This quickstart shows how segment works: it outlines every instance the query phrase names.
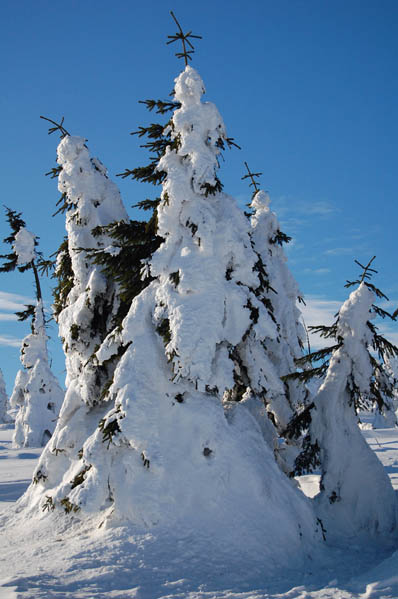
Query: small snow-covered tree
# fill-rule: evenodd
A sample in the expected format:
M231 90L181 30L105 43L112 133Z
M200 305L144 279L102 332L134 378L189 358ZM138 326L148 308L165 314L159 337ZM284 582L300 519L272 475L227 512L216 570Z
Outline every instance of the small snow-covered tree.
M381 389L382 398L383 402L377 401L374 405L374 418L372 423L374 428L392 428L398 426L398 361L397 357L386 357L383 366L382 376L387 379Z
M332 356L322 366L315 369L319 373L322 368L326 371L324 380L312 403L289 425L292 433L300 428L307 428L303 451L296 461L296 473L300 474L317 465L321 470L320 493L314 498L318 514L329 531L347 535L361 533L389 535L395 529L397 520L395 495L389 478L377 456L368 446L358 426L357 411L362 407L371 405L375 401L383 403L383 393L392 394L391 384L384 375L382 366L386 358L398 355L398 348L381 336L372 321L378 315L384 317L392 315L375 304L376 297L386 298L369 280L372 270L370 266L371 261L363 270L362 277L346 286L357 286L342 306L333 325L329 327L313 327L324 336L333 338L336 342L332 347L321 351L319 357Z
M11 419L7 412L9 408L9 402L7 394L6 389L4 378L2 371L0 369L0 423L10 422Z
M38 244L36 236L25 228L25 223L21 218L21 214L7 208L7 219L13 232L4 241L12 245L12 252L1 256L4 261L1 267L0 272L9 272L16 268L22 272L32 270L34 274L36 294L36 305L28 305L25 310L17 313L19 320L25 320L32 316L31 333L23 339L21 349L21 361L24 368L17 373L13 391L10 400L11 408L17 408L13 441L15 446L21 447L45 445L52 435L63 398L63 392L52 372L48 362L47 339L41 288L38 271L39 267L46 263L36 249Z
M287 242L291 239L282 232L275 213L270 210L268 194L259 188L256 179L262 173L252 173L245 162L248 173L243 179L250 178L254 190L251 203L251 243L257 258L256 269L261 283L256 292L257 298L263 303L275 324L277 333L263 340L251 332L244 344L244 353L253 388L266 407L267 413L274 426L267 425L273 440L278 460L285 471L290 471L297 453L291 442L283 444L280 437L296 411L304 406L308 395L306 387L296 380L288 379L283 383L285 377L296 370L295 360L302 357L304 332L301 313L297 306L297 302L302 300L298 287L287 265L287 260L283 247L283 242Z
M21 362L25 369L18 372L10 402L12 407L19 408L16 416L13 440L14 445L18 447L35 447L44 446L49 440L54 431L57 419L64 397L64 393L52 372L48 362L47 339L44 322L42 301L38 301L34 311L32 326L32 333L23 339L21 349Z

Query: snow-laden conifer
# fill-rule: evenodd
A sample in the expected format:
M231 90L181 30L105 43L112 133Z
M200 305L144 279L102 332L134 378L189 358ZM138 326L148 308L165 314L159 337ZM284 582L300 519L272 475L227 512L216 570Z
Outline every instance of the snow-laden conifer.
M22 340L20 361L24 367L17 374L12 394L10 398L11 408L16 409L15 429L13 437L13 442L16 447L41 446L46 444L53 432L63 398L63 392L49 366L43 302L39 274L39 269L43 269L46 262L37 248L38 242L36 235L27 229L20 214L6 207L6 217L11 229L11 234L4 241L11 245L12 251L8 254L2 255L3 263L0 268L0 272L9 272L17 269L21 272L32 270L34 275L36 295L36 305L27 305L23 311L17 313L18 319L22 321L32 317L31 333Z
M10 422L11 418L7 413L9 408L9 402L3 374L0 368L0 423Z
M48 362L47 337L45 329L43 305L40 299L34 310L32 326L32 333L23 339L21 349L21 361L24 368L18 372L10 400L11 408L18 408L16 416L13 440L14 445L18 447L37 447L44 446L52 436L63 399L64 393L52 372Z
M226 139L225 127L215 105L202 102L204 88L201 77L188 65L175 82L175 100L181 105L174 112L167 132L174 147L167 146L156 169L164 174L161 201L157 210L158 234L164 241L144 265L143 276L150 274L153 279L133 300L118 337L126 349L116 368L108 394L113 407L105 414L99 409L80 410L78 427L86 432L86 438L66 471L62 463L57 486L44 459L37 474L48 476L32 493L42 509L63 509L79 513L100 513L116 522L127 520L144 527L158 525L191 530L212 538L216 527L223 542L228 538L235 548L238 539L258 548L272 538L272 554L280 556L296 554L314 538L315 525L308 502L291 484L278 467L260 428L243 401L239 402L250 389L250 380L242 362L239 347L251 332L263 340L277 335L275 324L255 292L260 284L256 269L257 257L251 246L249 224L231 197L223 193L216 171L220 148ZM95 354L100 363L106 363L115 353L115 335L113 331ZM65 450L71 457L70 440L76 447L75 434L65 425L60 445L55 434L53 450Z
M385 358L398 355L398 349L381 336L372 322L376 315L390 315L375 304L376 297L385 297L368 279L372 270L368 264L360 281L348 282L348 286L358 285L340 309L335 323L330 327L315 327L326 336L332 336L337 342L329 351L331 357L327 364L326 376L311 404L290 425L292 429L301 421L301 426L308 427L307 435L304 440L304 451L296 461L296 470L301 473L317 465L321 470L320 492L315 499L317 511L326 528L335 533L354 535L360 533L388 535L395 529L397 520L395 495L388 476L383 466L366 442L358 426L357 409L371 405L373 401L382 402L383 393L388 391L387 380L380 375Z
M242 178L251 177L254 191L251 203L251 243L257 258L256 269L258 273L261 285L256 291L257 298L264 304L275 323L277 334L263 339L252 333L246 338L243 352L252 383L252 388L266 408L268 417L263 424L267 429L279 463L286 472L291 472L297 451L290 439L289 444L281 443L280 437L296 411L305 404L308 392L304 385L297 381L289 379L283 383L285 377L296 370L295 360L302 356L304 332L301 321L302 315L296 304L302 298L298 287L287 265L287 259L282 245L291 239L282 233L275 213L271 211L269 197L267 193L259 189L255 180L261 173L252 173L245 162L249 174ZM265 417L262 411L257 409L260 419ZM269 425L270 418L274 426Z
M272 313L275 320L278 333L277 337L269 339L266 345L266 350L275 368L279 379L296 370L295 360L302 356L305 333L302 321L302 315L296 304L302 297L297 284L287 264L287 259L282 245L284 241L291 239L281 232L276 214L270 210L270 199L266 192L260 190L254 195L251 205L253 212L251 219L252 229L251 237L254 249L262 263L267 276L267 282L262 293L264 298L272 305ZM304 404L306 392L305 387L289 380L285 386L276 388L274 394L270 393L269 408L275 418L279 430L283 429L291 418L293 410Z
M117 187L109 178L106 169L98 159L91 158L84 139L64 133L57 152L59 168L53 170L58 176L58 187L61 193L61 211L65 212L67 237L61 245L57 257L55 272L58 284L55 290L54 313L58 324L66 359L66 390L65 399L53 438L44 452L34 475L34 481L50 487L59 484L72 463L77 460L84 442L97 426L101 413L106 407L106 391L113 374L114 359L99 366L94 354L107 334L114 329L119 306L118 287L112 278L104 275L100 266L95 264L91 256L93 251L111 248L111 238L100 231L96 235L92 232L113 222L128 221Z
M376 402L374 405L374 416L372 424L374 428L392 428L398 426L398 359L393 357L387 358L385 360L384 367L381 375L384 379L385 384L384 387L391 391L388 393L381 391L383 394L383 400L382 404Z

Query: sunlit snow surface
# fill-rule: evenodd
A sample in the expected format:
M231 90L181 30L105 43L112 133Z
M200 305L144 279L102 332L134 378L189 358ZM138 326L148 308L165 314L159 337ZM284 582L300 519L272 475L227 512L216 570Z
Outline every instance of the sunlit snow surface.
M242 543L242 552L233 556L227 546L214 552L211 538L193 534L192 530L181 531L177 545L163 530L152 529L150 534L133 528L98 528L100 520L74 522L73 517L61 515L56 523L51 518L52 531L48 529L49 518L30 526L25 520L23 526L5 526L12 521L14 510L12 505L29 483L40 449L11 449L12 430L3 424L0 428L0 521L2 529L0 563L0 599L7 599L225 599L398 599L398 553L384 547L364 545L360 541L347 547L326 547L315 560L308 560L306 568L301 571L290 570L275 571L272 576L264 574L266 568L261 555L252 555ZM398 490L398 429L365 429L363 434L384 465L394 485ZM316 475L299 481L307 492L316 492ZM266 545L272 544L272 539L263 539Z

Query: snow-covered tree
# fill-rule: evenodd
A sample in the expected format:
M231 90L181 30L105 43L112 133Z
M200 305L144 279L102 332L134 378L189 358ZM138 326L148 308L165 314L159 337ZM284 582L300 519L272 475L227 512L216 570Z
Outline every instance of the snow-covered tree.
M323 350L323 357L328 352L332 355L326 363L326 375L312 403L291 424L291 429L308 426L303 452L296 461L296 472L300 473L318 465L321 470L320 492L315 499L316 509L326 528L347 535L362 533L389 535L395 528L397 521L395 494L388 476L376 455L368 446L358 426L357 410L361 407L383 401L383 393L390 392L388 380L383 376L382 365L386 358L398 355L398 349L379 334L372 320L378 315L391 316L375 304L376 297L386 298L369 280L372 270L369 263L364 269L362 277L357 281L349 282L348 286L358 285L341 308L334 324L330 327L315 327L323 336L332 337L337 342L329 350Z
M398 359L395 357L386 358L383 367L382 375L387 378L386 384L384 386L387 390L387 394L382 388L381 390L383 402L378 401L374 405L374 418L372 423L374 428L392 428L398 426Z
M25 223L21 218L21 214L6 208L6 216L11 228L11 235L3 241L12 245L12 252L1 256L4 261L1 267L0 272L8 272L17 269L22 272L32 270L34 275L36 294L36 305L28 305L25 310L17 313L19 320L25 320L32 316L31 333L23 339L21 349L21 361L24 368L17 373L13 391L10 400L11 407L17 409L13 442L16 447L41 446L46 444L55 428L55 424L63 399L63 392L52 372L48 362L47 339L41 288L38 269L45 264L42 255L36 249L38 244L36 236L25 228Z
M259 383L255 389L257 396L266 407L268 418L274 423L272 428L269 423L264 423L273 439L277 458L284 470L288 472L292 469L294 459L297 455L297 448L293 447L291 441L287 444L281 442L280 436L297 410L303 408L308 395L306 387L299 382L292 379L283 380L288 375L296 370L295 360L303 356L304 329L301 321L302 315L296 304L302 299L298 287L287 265L287 260L283 247L283 242L287 242L291 239L282 232L275 213L270 210L268 194L258 188L256 178L262 173L252 173L245 162L248 173L243 179L250 177L254 188L251 204L251 242L258 259L256 269L261 283L256 292L257 298L264 304L276 326L277 334L263 339L251 333L245 341L244 347L245 361L251 360L248 365L251 380ZM268 364L262 375L255 369L264 368L264 363Z
M34 311L32 326L32 333L23 339L21 349L21 362L25 369L18 372L10 402L12 408L19 408L16 416L13 440L14 445L18 447L37 447L46 445L53 433L64 396L64 393L52 372L48 362L47 337L45 329L44 316L42 301L38 301Z
M55 273L58 283L55 292L54 311L66 358L66 393L64 402L53 438L44 452L34 475L34 481L51 486L59 484L71 463L79 460L80 451L84 442L97 426L102 413L109 408L107 391L111 381L115 364L123 349L119 344L115 357L100 365L94 356L107 334L119 324L121 301L118 284L111 275L107 276L100 266L94 263L93 253L104 250L115 256L119 250L112 243L112 239L103 229L113 223L115 227L127 226L128 218L116 186L108 177L106 169L98 159L91 158L84 138L71 136L62 128L62 138L58 148L58 167L53 170L53 174L58 177L58 187L61 192L61 211L65 212L67 236L60 247L56 262Z
M101 513L114 521L129 520L140 526L164 525L182 530L186 527L212 535L215 525L222 536L236 537L234 530L238 522L243 535L261 545L270 538L280 559L296 554L314 540L315 525L309 503L280 470L256 420L247 408L245 398L251 391L251 374L241 358L248 335L261 340L277 338L277 326L255 292L261 285L257 269L258 257L251 245L250 224L231 197L222 192L222 185L217 175L217 159L227 139L222 119L214 104L202 101L204 86L199 74L188 65L175 82L175 109L164 133L164 149L151 173L161 174L163 190L157 209L157 235L163 240L150 259L144 261L142 276L151 282L135 296L121 327L110 333L95 354L101 366L118 359L111 384L107 389L104 405L83 404L87 357L73 359L84 363L72 378L69 374L67 395L57 431L36 472L36 486L32 486L24 501L50 510L62 507L68 512ZM67 136L60 144L59 159L69 177L75 171L77 181L85 145ZM73 324L79 324L78 344L86 328L87 320L77 322L75 303L84 307L87 291L82 285L79 296L72 290L59 317L61 333ZM71 157L74 147L74 162L65 169L65 149ZM74 204L78 206L84 196L76 185ZM59 451L57 464L50 453ZM87 243L75 242L75 247L87 247ZM74 260L83 260L84 254L80 251ZM72 388L76 399L67 401ZM69 238L77 221L70 223ZM256 372L267 378L258 365ZM254 380L253 389L263 383ZM119 347L126 348L120 358Z
M11 419L7 412L9 408L9 402L7 394L6 389L5 383L2 371L0 369L0 423L9 422Z

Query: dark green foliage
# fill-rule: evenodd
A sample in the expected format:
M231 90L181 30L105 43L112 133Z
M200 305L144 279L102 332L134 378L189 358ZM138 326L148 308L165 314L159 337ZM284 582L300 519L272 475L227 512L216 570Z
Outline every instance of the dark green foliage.
M234 387L229 391L228 396L228 400L237 402L241 401L243 396L247 389L249 385L250 381L247 368L243 361L239 352L239 348L237 346L229 348L229 358L233 361L234 365L233 377L234 379Z
M58 282L53 291L54 303L54 315L56 318L65 307L67 298L74 285L74 275L72 267L72 263L68 247L68 239L66 236L58 249L57 256L57 267L52 277L57 279Z
M180 393L176 395L175 398L178 403L182 403L184 402L184 398L183 394Z
M311 410L315 407L313 402L299 412L295 414L288 424L286 428L282 433L282 436L289 439L299 439L303 433L307 430L311 422Z
M338 493L337 495L335 489L329 497L329 500L330 504L341 501L341 497Z
M194 223L193 223L189 220L186 221L186 225L191 231L193 236L195 235L198 229L198 226Z
M90 250L86 253L93 261L101 267L105 277L117 283L120 303L113 325L119 326L129 310L132 301L138 294L142 292L153 279L149 276L142 279L141 272L144 261L148 260L160 245L161 239L151 229L153 223L152 218L149 222L131 221L127 222L121 221L112 223L104 227L98 227L92 231L94 236L99 236L105 234L112 238L115 253L111 253L101 250Z
M49 172L45 173L45 176L48 176L53 179L53 178L57 178L61 172L63 168L60 164L59 166L51 168L51 169Z
M121 412L120 408L118 408L113 412L114 419L109 421L109 417L100 420L98 427L103 434L102 442L108 442L107 449L109 449L109 447L112 442L113 436L119 432L121 432L118 421L118 416Z
M217 176L215 176L215 181L216 181L214 185L212 185L207 182L201 185L201 189L203 189L205 197L207 197L210 195L215 195L223 190L223 186L221 182Z
M17 317L18 321L24 321L28 319L28 318L32 318L33 320L35 310L35 306L31 304L27 304L26 306L25 304L25 310L19 312L15 312L15 313Z
M109 391L110 388L113 382L113 378L108 379L102 389L100 397L100 402L105 401L108 395Z
M290 474L291 477L298 476L308 473L312 472L316 469L321 465L319 454L320 452L320 448L317 440L315 443L311 443L311 439L310 435L306 435L303 440L301 453L297 457L294 464L294 470Z
M48 477L47 475L43 473L41 469L39 469L34 475L32 480L33 484L37 484L41 481L45 482L46 481Z
M60 501L60 503L63 507L66 514L73 512L74 513L78 512L80 509L79 505L73 504L67 496Z
M49 511L53 511L55 509L55 505L51 496L46 495L46 501L43 505L42 510L43 512L47 510Z
M171 333L169 319L165 317L159 324L156 329L156 332L162 337L164 345L167 346L171 339Z
M139 101L139 103L145 104L148 110L151 111L156 107L156 113L160 114L164 114L167 112L180 108L181 104L178 102L173 101L155 100L147 99L149 100Z
M131 207L137 207L144 210L145 211L151 210L155 210L158 206L161 201L160 197L155 199L155 200L146 199L141 201Z
M175 271L177 272L170 273L169 277L170 279L173 283L175 287L177 287L180 281L180 276L179 271Z
M279 245L282 246L284 242L285 243L289 243L291 240L293 238L289 236L284 233L278 229L274 236L270 239L270 243L275 245Z
M241 147L236 143L232 137L228 138L219 137L215 144L216 146L217 147L223 151L225 150L225 144L227 145L230 150L232 147L236 147L237 149L241 149Z
M144 467L148 468L149 470L150 464L150 460L146 458L144 453L142 451L141 456L141 458L143 462Z
M59 453L64 453L66 452L65 449L54 448L51 450L57 457Z
M260 283L260 285L255 289L253 291L258 300L263 304L272 320L276 323L274 315L274 310L271 299L268 296L270 292L277 294L276 290L271 286L269 282L268 275L266 272L264 264L260 255L256 252L258 259L255 265L253 270L257 273Z
M250 310L250 318L253 324L255 324L258 322L259 316L259 309L251 304L250 299L249 299L245 307Z
M146 136L149 141L141 146L150 150L154 155L150 156L150 161L148 165L141 167L137 167L133 169L126 169L124 172L117 175L123 178L131 177L135 180L151 183L155 185L162 184L166 177L166 173L157 169L158 163L160 159L165 153L167 147L173 150L177 150L179 146L179 138L172 139L172 122L163 124L153 123L146 127L139 127L139 130L132 133L132 135L137 135L140 137Z
M74 323L74 324L71 325L70 330L71 335L71 339L75 341L79 338L79 332L80 328L79 325L78 325Z
M87 465L82 468L82 469L74 478L71 482L71 490L82 484L84 482L86 473L90 470L92 466L91 465Z
M60 213L62 214L69 210L73 208L76 208L76 205L69 202L68 203L66 191L64 192L56 203L56 205L58 208L53 214L52 216L55 216Z

